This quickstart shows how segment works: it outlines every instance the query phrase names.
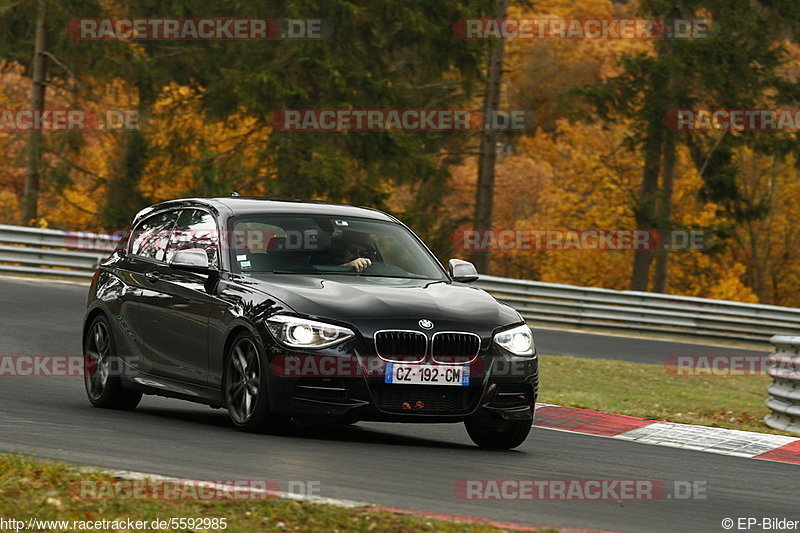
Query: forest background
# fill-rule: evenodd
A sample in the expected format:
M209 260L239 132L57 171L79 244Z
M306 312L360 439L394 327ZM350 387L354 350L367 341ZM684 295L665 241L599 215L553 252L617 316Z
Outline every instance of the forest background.
M409 0L394 2L331 0L283 0L267 2L176 0L166 3L149 0L0 0L0 110L36 109L32 102L37 56L45 109L136 110L140 119L138 128L116 131L16 131L0 128L0 223L78 230L116 230L126 227L139 208L175 197L239 194L325 200L371 206L392 212L417 232L443 261L451 257L471 258L452 236L476 226L476 210L483 131L290 132L274 128L272 118L280 109L484 109L498 40L462 40L452 28L460 19L493 17L505 10L509 17L523 19L702 19L709 22L709 35L691 39L524 39L503 41L499 108L525 112L525 129L498 132L493 186L489 192L491 227L498 230L597 229L703 230L710 237L704 250L662 252L512 249L489 252L480 270L491 275L618 289L633 289L800 307L800 208L797 131L673 131L665 125L664 115L674 109L784 109L800 107L800 49L796 37L800 22L800 4L794 0L511 1L495 0ZM322 19L333 32L322 39L251 41L79 40L67 31L73 18L129 17Z

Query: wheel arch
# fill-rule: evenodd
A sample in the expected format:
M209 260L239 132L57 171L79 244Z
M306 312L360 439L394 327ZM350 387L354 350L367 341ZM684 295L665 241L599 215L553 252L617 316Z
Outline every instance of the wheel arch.
M239 320L234 323L225 336L225 340L221 359L223 367L223 373L229 354L233 342L236 337L243 332L250 334L256 342L258 344L265 350L268 348L263 335L257 326L251 322L247 321Z
M103 316L108 322L110 319L108 314L103 308L99 306L92 309L87 313L83 323L82 334L82 349L85 353L86 346L85 345L88 329L97 316Z
M223 369L225 368L231 347L235 338L244 332L252 335L257 338L252 328L240 323L233 327L228 333L225 341L222 355Z

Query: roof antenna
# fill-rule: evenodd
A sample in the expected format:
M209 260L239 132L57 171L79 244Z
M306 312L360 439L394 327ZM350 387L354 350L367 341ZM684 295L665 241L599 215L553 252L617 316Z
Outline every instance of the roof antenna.
M233 191L231 194L232 197L239 197L240 195L237 191Z

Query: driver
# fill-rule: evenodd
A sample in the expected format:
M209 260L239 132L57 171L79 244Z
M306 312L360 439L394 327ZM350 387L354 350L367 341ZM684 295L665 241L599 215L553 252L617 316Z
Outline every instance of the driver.
M354 268L357 272L361 273L373 263L369 256L374 245L374 243L371 235L366 233L350 231L343 231L334 241L331 246L332 256L335 262L339 262L343 266Z

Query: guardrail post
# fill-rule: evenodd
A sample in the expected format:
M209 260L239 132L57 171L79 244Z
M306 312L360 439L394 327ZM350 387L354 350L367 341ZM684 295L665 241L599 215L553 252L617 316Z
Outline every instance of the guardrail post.
M800 336L775 336L771 337L770 342L775 346L775 350L769 359L768 374L773 377L773 382L768 388L769 396L765 404L773 411L765 417L765 423L772 428L800 435Z

